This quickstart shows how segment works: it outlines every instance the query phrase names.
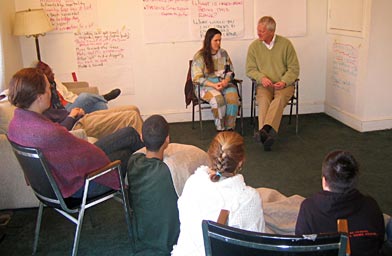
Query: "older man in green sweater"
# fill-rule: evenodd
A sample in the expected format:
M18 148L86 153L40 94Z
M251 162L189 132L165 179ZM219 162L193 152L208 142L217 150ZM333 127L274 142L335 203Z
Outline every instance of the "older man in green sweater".
M294 92L293 82L299 77L299 64L295 50L291 42L286 38L275 34L276 22L271 16L264 16L259 20L257 28L258 38L249 45L246 63L246 73L249 78L253 79L258 82L256 99L258 103L259 118L258 119L260 130L255 133L255 139L264 144L264 151L270 151L273 144L276 133L278 132L284 108L288 103Z

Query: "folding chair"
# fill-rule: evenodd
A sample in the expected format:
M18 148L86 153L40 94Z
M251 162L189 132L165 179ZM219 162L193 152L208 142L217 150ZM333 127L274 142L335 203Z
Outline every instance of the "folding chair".
M293 95L289 101L288 104L290 106L289 123L290 125L291 123L292 115L294 104L296 107L296 134L298 134L299 116L299 79L296 79L293 84L295 90ZM256 98L257 88L257 84L256 80L252 79L252 88L251 109L251 120L252 124L256 125L257 124L256 115L256 110L258 105L257 102Z
M202 99L200 95L200 85L192 82L191 74L192 60L189 61L189 66L184 90L185 96L186 107L192 103L192 129L194 129L195 117L195 108L196 106L199 113L199 124L200 128L201 138L203 134L203 127L202 110L207 109L211 109L210 104ZM242 84L243 80L234 79L234 84L236 85L238 94L240 102L238 115L240 118L241 133L243 136L244 131L243 120L242 94ZM196 95L195 91L195 87L197 87L198 95Z
M85 182L84 191L82 199L68 198L63 198L58 186L49 168L47 161L41 151L35 148L22 146L9 140L15 154L21 166L27 180L33 191L40 202L39 205L38 214L35 231L35 235L33 249L33 256L37 250L40 228L42 219L43 207L46 206L54 209L76 225L76 229L73 246L72 255L77 255L79 241L85 210L112 198L116 198L120 195L124 208L127 226L130 237L132 233L131 228L130 210L128 196L125 190L124 180L121 175L120 166L121 160L114 161L103 167L87 175ZM87 194L90 182L99 177L111 171L118 171L121 189L119 190L113 190L93 198L87 198ZM76 218L71 214L77 214Z
M315 256L313 255L333 256L341 256L345 255L346 251L347 235L342 233L338 233L318 235L294 236L290 235L280 235L261 233L243 230L225 225L219 224L213 221L202 220L202 226L205 250L206 256L218 256L222 255L229 256L242 256L267 255L271 256L288 255Z

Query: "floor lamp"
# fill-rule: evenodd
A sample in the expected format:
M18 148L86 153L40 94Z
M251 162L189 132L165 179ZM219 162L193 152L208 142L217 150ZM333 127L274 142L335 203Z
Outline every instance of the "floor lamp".
M29 10L20 11L15 13L14 28L13 34L20 36L22 35L28 37L34 37L35 39L36 48L38 61L41 61L38 36L44 36L46 32L50 31L54 29L51 23L49 18L43 9L27 9Z

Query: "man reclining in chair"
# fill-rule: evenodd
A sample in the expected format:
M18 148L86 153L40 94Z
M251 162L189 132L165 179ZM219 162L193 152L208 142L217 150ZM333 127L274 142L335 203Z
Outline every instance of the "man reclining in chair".
M62 90L63 95L55 89L66 87L59 82L55 80L52 70L45 62L38 62L37 69L41 70L46 76L51 86L51 106L43 114L52 121L60 124L69 130L83 129L89 137L101 138L110 134L124 127L132 127L136 129L140 135L143 121L140 115L139 109L135 106L126 106L107 109L107 101L115 98L120 94L120 90L116 89L109 93L103 96L87 93L83 93L79 96L67 91ZM67 101L60 99L67 97Z
M55 78L53 71L49 65L41 61L36 64L36 68L42 70L47 77L50 83L51 87L52 95L51 104L53 108L60 109L64 108L69 111L75 108L81 108L86 113L90 113L94 111L108 109L107 105L108 101L112 100L116 98L120 95L121 91L120 89L115 89L108 93L104 95L99 95L92 93L82 93L79 95L77 95L67 89L68 88Z

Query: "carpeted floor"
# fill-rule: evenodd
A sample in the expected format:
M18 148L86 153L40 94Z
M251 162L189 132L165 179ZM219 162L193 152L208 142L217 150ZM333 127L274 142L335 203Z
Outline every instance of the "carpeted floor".
M254 187L267 187L276 189L288 196L298 194L306 197L321 189L321 163L325 155L330 151L336 149L343 149L351 151L361 164L361 173L359 187L362 192L372 195L378 202L382 210L388 214L392 215L392 163L389 158L392 153L392 130L363 133L359 133L324 114L300 115L299 133L295 135L295 124L287 125L288 118L284 117L278 137L271 152L265 152L260 144L255 143L252 138L253 130L249 118L244 120L245 126L246 161L243 172L247 184ZM79 247L79 255L131 255L123 211L121 205L114 200L91 209L87 210ZM0 242L0 255L30 255L32 251L32 246L37 209L23 209L5 212L12 215L8 225L0 226L0 230L5 236ZM37 255L70 255L74 232L74 225L52 210L46 210L44 215ZM213 121L205 121L204 126L204 133L201 139L199 129L192 130L191 123L176 123L170 124L171 142L192 144L206 150L215 133Z

